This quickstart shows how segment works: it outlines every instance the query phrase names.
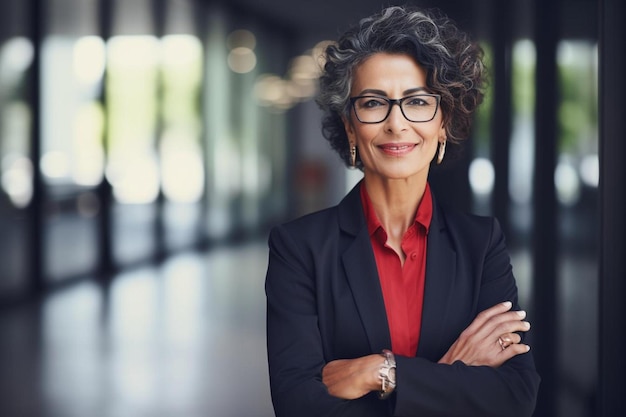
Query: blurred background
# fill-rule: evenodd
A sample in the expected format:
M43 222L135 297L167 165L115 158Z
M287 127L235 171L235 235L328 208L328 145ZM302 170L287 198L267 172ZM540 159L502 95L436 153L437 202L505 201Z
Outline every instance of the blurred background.
M266 365L263 283L267 259L266 236L271 225L336 203L360 179L360 172L345 169L320 134L320 114L315 104L319 51L348 25L392 3L439 7L483 45L492 79L461 160L432 174L431 184L440 198L465 210L497 216L505 229L523 306L529 311L534 330L533 349L543 381L536 416L602 416L620 401L606 393L624 388L624 376L608 380L620 388L610 388L602 371L602 340L608 340L611 324L624 325L622 316L603 317L603 305L621 313L623 309L603 297L602 283L625 277L602 268L602 247L624 254L621 213L603 220L599 99L612 88L600 91L601 33L616 31L606 44L624 47L619 25L602 20L623 9L618 0L453 0L392 2L373 0L226 0L0 0L0 416L272 416ZM619 79L624 58L608 56L606 64ZM618 240L601 231L618 224ZM613 171L618 182L626 179L623 170Z

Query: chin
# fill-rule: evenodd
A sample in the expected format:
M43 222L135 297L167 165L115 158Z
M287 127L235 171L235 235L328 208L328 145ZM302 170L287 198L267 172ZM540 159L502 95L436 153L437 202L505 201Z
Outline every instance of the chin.
M402 169L387 170L378 174L379 176L388 180L400 180L407 179L413 177L419 176L424 170L417 170L414 168L410 169L406 169L402 170Z

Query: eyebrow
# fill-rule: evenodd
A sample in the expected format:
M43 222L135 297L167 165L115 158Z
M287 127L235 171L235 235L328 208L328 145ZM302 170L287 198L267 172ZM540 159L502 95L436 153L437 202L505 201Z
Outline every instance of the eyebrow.
M386 92L382 90L372 89L366 89L361 91L358 95L366 95L370 94L375 95L387 97L387 93ZM404 91L402 96L406 96L414 93L421 92L427 92L426 88L424 87L415 87L417 88L412 88Z

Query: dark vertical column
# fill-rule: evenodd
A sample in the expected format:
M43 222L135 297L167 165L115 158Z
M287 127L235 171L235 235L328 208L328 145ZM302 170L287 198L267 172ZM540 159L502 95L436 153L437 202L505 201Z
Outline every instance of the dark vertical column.
M499 0L492 0L492 5L494 12L494 22L492 36L493 58L493 105L491 129L491 150L495 173L494 191L492 196L493 214L498 218L506 237L510 236L509 205L509 195L508 191L509 177L509 160L511 136L511 117L512 113L511 98L511 82L512 78L511 63L511 27L512 23L511 14L511 3Z
M98 196L101 204L101 208L98 225L100 242L99 267L100 277L108 279L114 268L113 251L112 226L113 208L114 202L112 192L112 186L104 175L102 181L97 189ZM112 35L112 26L114 10L114 1L108 0L99 0L98 9L98 23L100 36L101 36L106 45ZM104 113L105 122L103 135L102 139L105 156L105 168L109 153L109 110L107 104L108 62L104 70L100 99Z
M165 228L164 215L165 197L163 193L162 186L159 186L159 192L155 203L156 207L156 214L154 223L155 245L155 259L158 261L166 257L165 233L166 234ZM163 63L158 63L157 74L156 116L155 137L155 151L158 156L157 158L160 162L160 146L162 138L163 128L163 92L164 88L163 71ZM165 30L167 11L167 0L151 0L151 10L153 18L153 26L156 38L160 41L165 34ZM161 163L159 169L163 168Z
M557 415L556 408L558 368L557 351L558 324L556 320L558 310L557 301L557 276L558 242L556 209L557 211L554 177L557 153L557 110L558 100L556 56L556 49L559 33L559 1L536 0L534 4L535 12L535 42L537 54L536 79L534 179L533 177L533 223L532 236L533 272L533 350L537 367L542 379L535 416L552 417Z
M211 179L210 168L208 160L208 119L205 115L208 106L207 99L207 77L206 64L208 53L207 43L209 18L208 20L209 8L206 2L193 2L194 18L194 32L201 41L203 54L202 61L202 77L200 91L197 97L199 110L201 121L200 146L204 171L204 185L203 196L201 200L201 210L199 227L197 229L197 244L199 249L203 249L208 246L207 227L209 215L210 183Z
M28 78L29 94L28 99L30 103L32 116L31 117L30 156L33 166L33 197L29 209L28 216L31 221L30 232L30 257L31 291L35 296L44 290L45 226L44 210L45 200L45 188L40 168L41 152L41 124L42 116L41 93L41 51L44 35L45 12L44 7L45 0L31 0L29 17L30 27L30 35L33 46L33 59Z
M599 90L600 176L601 242L599 273L600 281L600 297L599 304L600 330L599 351L600 355L598 416L606 417L623 415L626 405L626 396L624 390L626 383L626 357L623 350L626 345L626 223L624 219L626 208L625 186L626 178L626 146L624 132L626 132L626 119L624 115L624 97L626 97L626 60L625 56L626 48L626 4L621 0L600 0L600 25L599 72L600 86Z
M460 145L454 145L448 142L446 154L441 165L431 164L429 181L439 202L451 207L467 212L472 211L473 203L473 195L468 176L470 164L474 157L474 133L470 130L468 138L464 138ZM477 7L470 1L455 1L444 11L456 21L461 29L470 33L474 38L472 28L478 19L474 14Z

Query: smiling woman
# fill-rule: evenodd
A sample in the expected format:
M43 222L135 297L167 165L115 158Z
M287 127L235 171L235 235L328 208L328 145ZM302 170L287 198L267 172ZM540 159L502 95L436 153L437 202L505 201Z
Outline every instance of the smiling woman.
M392 7L362 21L326 49L318 102L324 112L323 134L347 165L363 170L363 180L336 206L273 228L269 240L270 254L266 280L268 353L273 404L277 417L292 416L482 416L530 416L534 408L539 381L524 334L531 328L518 304L517 290L502 232L496 219L474 216L440 205L427 183L431 164L444 160L447 142L456 145L468 135L472 114L482 99L483 71L481 50L446 18L415 9Z
M394 179L416 180L425 184L429 166L434 156L438 143L444 143L446 136L441 112L437 112L438 95L426 95L424 99L415 92L426 91L426 72L410 55L400 54L377 53L368 58L356 68L351 89L356 96L351 99L352 111L348 117L344 117L344 124L351 150L358 153L369 185L373 187L374 183ZM413 117L413 122L408 118L407 114ZM402 97L393 100L388 97ZM398 110L393 108L397 102Z

